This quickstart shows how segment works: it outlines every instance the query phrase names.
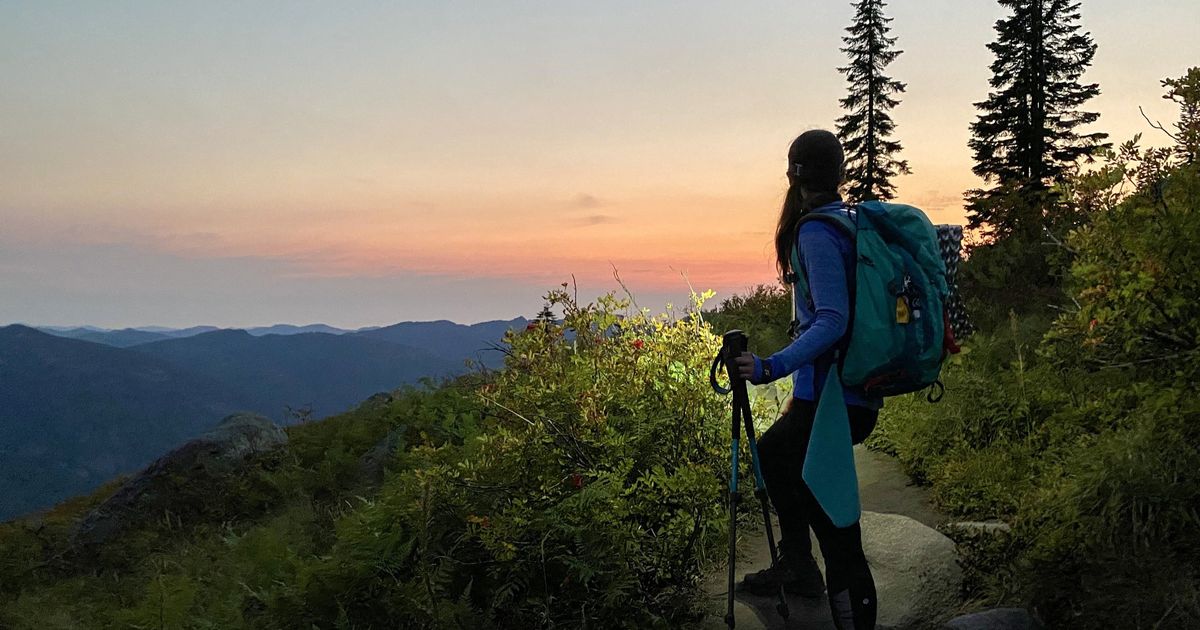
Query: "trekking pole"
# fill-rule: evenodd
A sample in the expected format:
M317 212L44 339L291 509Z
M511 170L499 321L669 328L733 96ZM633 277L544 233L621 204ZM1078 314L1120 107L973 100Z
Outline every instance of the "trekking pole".
M729 539L727 568L728 572L727 607L725 622L730 629L734 629L735 623L733 610L734 604L736 547L736 515L739 496L737 487L738 477L738 464L740 429L739 417L740 412L736 395L732 409L731 438L731 468L728 500L729 518ZM736 369L727 369L730 381L730 388L720 387L716 380L716 372L722 364L728 365L726 360L730 357L727 352L731 335L740 331L727 332L723 340L723 344L710 369L710 383L714 390L721 394L728 394L737 389L735 379L737 374Z
M731 470L729 499L730 523L727 612L725 620L729 628L734 628L733 604L735 583L736 509L740 498L737 489L740 430L743 425L747 435L755 480L755 494L760 503L772 565L777 563L778 555L769 514L768 497L761 471L746 382L738 373L734 359L747 350L748 338L744 332L735 329L725 333L721 350L715 359L710 370L710 383L714 390L722 394L733 393L731 432ZM784 619L790 617L782 583L779 588L777 610ZM725 366L730 382L729 388L723 388L716 382L716 372L721 363Z

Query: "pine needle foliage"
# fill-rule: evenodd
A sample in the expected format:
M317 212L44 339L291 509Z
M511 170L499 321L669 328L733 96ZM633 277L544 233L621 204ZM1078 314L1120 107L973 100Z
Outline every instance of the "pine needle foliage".
M884 15L885 2L881 0L861 0L854 4L856 13L853 24L846 29L849 34L843 38L846 45L841 50L849 56L849 65L839 68L849 82L849 93L839 101L847 113L837 120L837 131L846 152L847 195L853 200L892 199L896 195L893 180L898 175L912 173L908 163L895 157L902 149L900 142L893 139L895 124L889 113L899 102L898 95L905 91L906 85L885 75L884 69L903 52L894 47L897 38L888 36L892 19Z
M1038 234L1056 209L1050 187L1063 181L1068 167L1081 159L1089 159L1105 146L1106 133L1080 133L1080 127L1096 122L1100 114L1080 109L1100 92L1098 83L1081 83L1082 76L1091 63L1097 47L1089 33L1081 32L1079 0L998 0L1011 14L995 23L997 39L988 45L993 54L991 91L986 99L975 104L980 113L971 127L972 137L969 143L976 164L972 170L990 187L967 191L969 227L986 227L999 239L1016 232Z

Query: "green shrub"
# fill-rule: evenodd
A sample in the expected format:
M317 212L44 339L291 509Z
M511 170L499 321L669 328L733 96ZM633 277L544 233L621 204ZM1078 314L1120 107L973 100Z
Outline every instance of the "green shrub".
M1051 450L1072 439L1069 434L1050 436L1041 420L1067 398L1052 385L1048 367L1039 364L1030 347L1041 337L1051 318L1043 317L1018 318L1013 314L1004 330L979 332L944 367L941 375L947 391L939 403L928 403L923 392L888 399L878 424L867 443L869 447L895 454L909 475L920 482L933 484L933 497L941 509L951 514L975 518L988 518L1012 515L1031 476L1036 476L1043 463L1030 456L1037 451Z
M975 604L981 607L989 607L997 601L1005 601L1019 594L1024 588L1013 564L1013 558L1020 550L1017 539L1011 530L1000 528L988 530L978 526L948 523L938 528L941 532L955 542L959 555L959 563L963 570L962 596L969 604Z
M1117 618L1130 627L1188 627L1200 618L1200 601L1197 597L1200 575L1200 451L1200 399L1193 394L1159 390L1132 411L1125 427L1105 432L1087 446L1072 453L1057 476L1045 480L1039 492L1029 494L1018 523L1028 540L1029 551L1022 557L1023 576L1036 602L1056 619L1072 627L1097 627Z
M1076 231L1068 243L1076 253L1070 284L1079 305L1079 312L1060 316L1046 339L1045 359L1057 367L1083 371L1099 390L1089 397L1098 410L1095 432L1062 459L1059 474L1045 479L1022 513L1030 549L1023 559L1034 600L1070 627L1084 627L1122 618L1131 627L1185 627L1200 620L1197 587L1200 583L1200 516L1196 507L1200 502L1200 402L1193 389L1200 365L1198 353L1200 298L1195 244L1200 241L1200 175L1195 164L1172 165L1170 154L1158 149L1140 153L1134 143L1127 143L1115 163L1137 186L1136 192L1094 217L1090 225Z
M413 627L595 625L609 627L642 627L669 623L692 610L695 582L707 553L723 541L723 463L727 457L726 401L713 396L707 381L708 364L719 342L695 313L682 319L639 312L621 318L629 303L605 295L596 304L578 305L563 291L554 291L548 300L565 311L563 326L542 322L508 339L512 347L505 369L477 391L485 415L481 427L461 434L461 446L424 439L399 458L402 463L380 492L338 522L337 541L326 560L315 564L301 599L282 607L305 612L305 619L331 623L340 618L355 627L398 623Z

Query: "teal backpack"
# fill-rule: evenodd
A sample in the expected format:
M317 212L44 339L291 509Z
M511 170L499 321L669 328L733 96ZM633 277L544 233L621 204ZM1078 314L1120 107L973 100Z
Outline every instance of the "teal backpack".
M939 231L920 209L907 205L868 201L848 208L850 214L810 212L799 223L815 220L827 221L848 236L855 247L855 268L850 292L851 308L849 329L838 354L842 384L862 388L867 395L889 396L929 389L929 402L939 401L945 390L938 378L944 357L959 351L951 324L953 280L947 274L945 238L939 245ZM793 272L788 279L799 294L813 304L795 245L790 253ZM954 241L953 260L957 261L957 245Z

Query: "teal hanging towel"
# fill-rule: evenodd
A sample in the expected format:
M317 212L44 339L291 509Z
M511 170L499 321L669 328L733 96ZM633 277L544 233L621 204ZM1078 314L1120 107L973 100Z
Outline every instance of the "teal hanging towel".
M847 527L859 521L861 512L853 450L851 439L848 414L838 369L834 367L828 371L828 376L820 394L802 474L803 478L813 493L818 502L836 527Z

